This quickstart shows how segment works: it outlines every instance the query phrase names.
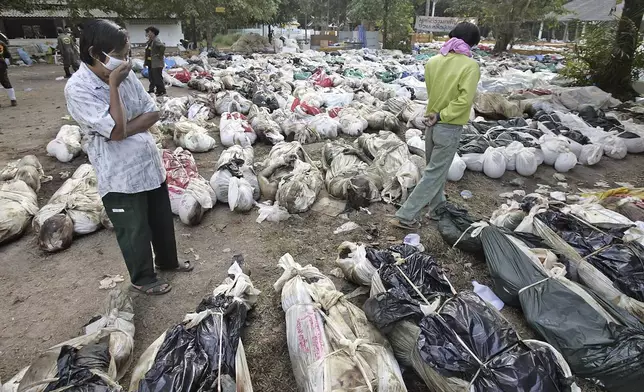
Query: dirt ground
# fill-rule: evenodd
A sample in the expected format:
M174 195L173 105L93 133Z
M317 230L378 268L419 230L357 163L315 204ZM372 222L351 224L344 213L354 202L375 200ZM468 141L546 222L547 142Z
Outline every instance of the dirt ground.
M262 291L255 309L251 311L243 338L255 390L259 392L296 391L286 341L284 316L278 296L272 286L282 272L276 265L279 257L288 252L301 264L312 264L327 274L333 269L337 246L344 240L379 243L382 247L401 240L405 233L389 227L383 222L396 211L394 206L379 204L370 207L371 215L356 211L347 217L365 229L339 235L332 234L346 219L310 212L278 224L255 222L257 212L246 214L231 213L226 206L217 205L197 227L186 227L176 219L175 228L180 256L196 262L194 274L165 275L174 287L172 293L159 297L135 296L135 360L167 328L183 319L225 276L231 257L238 252L244 255L256 287ZM83 325L100 310L107 292L99 289L99 280L106 274L121 274L127 278L127 272L113 233L105 230L76 239L68 250L55 254L46 254L38 249L31 229L23 238L0 248L0 379L7 380L32 360L39 351L78 335ZM71 172L88 159L83 154L67 165L47 156L44 148L66 121L61 118L67 114L63 93L65 81L55 81L62 73L61 67L41 65L28 68L11 68L9 73L18 95L19 107L11 108L5 94L0 91L0 166L30 153L38 156L47 175L53 176L53 181L44 184L39 194L39 206L43 205L62 183L61 172ZM447 192L450 199L483 216L489 216L503 201L498 194L518 188L509 184L518 175L512 171L499 180L492 180L478 173L466 172L462 181L448 184ZM423 244L443 265L456 289L470 289L473 278L486 285L491 283L483 260L448 248L430 221L420 231ZM616 161L606 158L592 168L579 166L566 175L570 188L591 187L597 181L627 181L637 186L643 186L642 157L629 155L625 160ZM532 192L538 183L556 186L553 168L542 166L533 178L526 179L523 189ZM212 152L195 155L201 174L209 180L222 147ZM527 328L520 311L506 307L503 312L525 338L535 337L534 332ZM410 371L405 371L409 392L419 392L428 390ZM340 290L348 294L355 286L341 279L333 278ZM256 146L256 161L261 160L271 147ZM307 146L316 159L320 159L321 144ZM475 196L466 201L459 196L466 188ZM188 94L186 90L172 89L171 95ZM121 384L127 387L130 379L127 375ZM593 390L589 383L583 383L584 390Z

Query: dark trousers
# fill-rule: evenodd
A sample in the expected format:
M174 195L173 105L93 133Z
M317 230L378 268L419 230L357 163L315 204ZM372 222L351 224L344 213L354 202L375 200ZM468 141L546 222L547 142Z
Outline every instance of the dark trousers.
M149 191L134 194L108 193L102 199L107 213L114 227L118 243L129 272L132 284L140 286L155 282L157 280L154 268L154 263L161 269L170 269L178 267L178 263L172 212L168 192L167 184L163 183L159 188ZM154 249L155 259L153 260L151 245Z
M11 89L12 87L11 83L8 77L8 72L7 68L3 69L0 68L0 84L3 88L7 89ZM2 59L0 59L0 61L5 61Z
M66 77L67 76L71 76L70 67L70 65L64 65L64 69ZM79 63L77 62L73 62L72 61L71 66L74 71L77 71L79 68Z
M163 68L159 67L160 68L149 68L149 82L150 80L149 92L155 92L155 88L157 95L166 93L166 89L164 84L162 72L163 72Z

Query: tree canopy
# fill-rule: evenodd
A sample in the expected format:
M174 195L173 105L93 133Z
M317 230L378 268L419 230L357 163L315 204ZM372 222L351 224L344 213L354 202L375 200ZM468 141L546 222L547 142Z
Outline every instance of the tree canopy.
M383 36L383 43L385 48L393 48L403 46L399 44L408 40L411 33L413 32L412 25L415 15L415 10L418 5L425 2L421 0L353 0L349 2L348 11L348 15L352 21L357 22L374 23L377 27L381 29Z
M538 21L543 20L549 15L554 15L563 12L564 0L453 0L445 12L458 16L477 17L479 25L490 26L496 40L494 51L498 53L506 50L508 45L512 43L522 24L527 21Z

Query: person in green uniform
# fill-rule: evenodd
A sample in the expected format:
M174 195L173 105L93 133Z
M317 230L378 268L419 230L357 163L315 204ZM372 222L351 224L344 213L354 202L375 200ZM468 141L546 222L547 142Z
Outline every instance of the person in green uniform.
M56 29L58 33L57 48L61 55L63 60L63 66L65 74L65 78L71 78L70 66L76 72L79 68L78 51L74 37L68 32L63 31L60 27Z

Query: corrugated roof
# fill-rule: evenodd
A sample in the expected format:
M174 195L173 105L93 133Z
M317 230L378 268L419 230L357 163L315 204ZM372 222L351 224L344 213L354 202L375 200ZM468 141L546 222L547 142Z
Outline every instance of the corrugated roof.
M616 0L575 0L563 6L570 13L558 16L558 20L563 21L571 20L590 21L609 21L621 15L623 8L623 1L618 5Z
M70 14L68 9L44 10L36 10L26 13L16 10L8 9L0 11L0 17L15 18L68 18ZM89 11L90 17L99 18L116 18L118 14L111 12L105 12L97 9Z

